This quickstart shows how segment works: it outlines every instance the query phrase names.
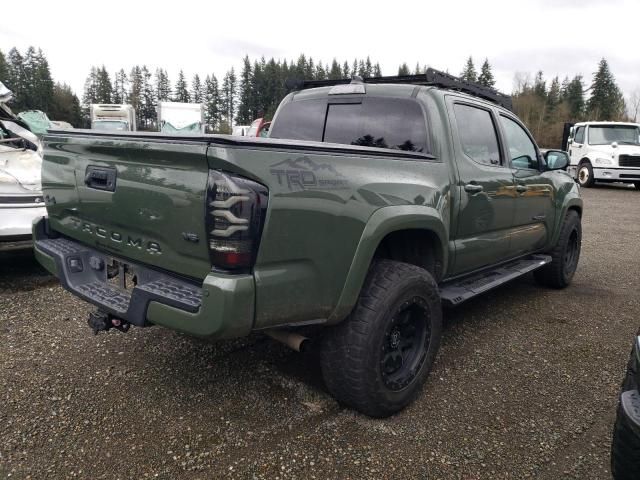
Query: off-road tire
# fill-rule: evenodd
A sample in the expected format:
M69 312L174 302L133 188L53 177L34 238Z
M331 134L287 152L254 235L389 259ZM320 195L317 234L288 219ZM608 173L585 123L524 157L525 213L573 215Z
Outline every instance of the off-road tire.
M414 400L428 376L440 345L442 326L442 308L437 284L429 272L419 267L401 262L388 260L378 260L372 264L356 305L349 317L339 324L327 330L323 338L320 353L321 367L326 386L339 402L372 417L387 417L401 410ZM403 368L409 372L401 381L390 380L388 360L392 346L392 341L405 334L394 334L403 318L416 323L414 334L424 322L425 327L420 336L421 340L415 342L415 356L411 359L400 361L399 376ZM410 328L407 337L411 336Z
M640 478L640 435L629 426L623 411L622 406L619 401L617 411L616 420L614 425L611 450L611 469L614 480L634 480ZM632 351L621 388L621 392L632 390L638 388L635 378L635 362L634 357L635 353L633 349Z
M587 188L592 187L595 183L594 172L591 163L588 161L584 161L579 164L577 174L577 178L578 184L582 187Z
M580 255L582 232L580 215L574 210L569 210L566 215L562 225L560 235L556 244L552 250L548 253L552 256L552 261L534 272L534 276L537 282L543 285L558 289L567 287L570 284L578 265ZM574 252L570 251L575 248Z

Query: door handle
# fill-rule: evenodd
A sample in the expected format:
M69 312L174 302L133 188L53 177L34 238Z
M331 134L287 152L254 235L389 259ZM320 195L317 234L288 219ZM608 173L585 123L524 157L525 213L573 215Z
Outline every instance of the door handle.
M111 192L115 191L117 171L114 168L93 166L89 165L86 170L84 182L89 188Z
M477 193L483 191L483 186L477 184L471 183L464 185L464 189L466 192L473 193Z
M518 184L516 187L516 191L519 193L522 193L526 192L529 188L528 186L522 184Z

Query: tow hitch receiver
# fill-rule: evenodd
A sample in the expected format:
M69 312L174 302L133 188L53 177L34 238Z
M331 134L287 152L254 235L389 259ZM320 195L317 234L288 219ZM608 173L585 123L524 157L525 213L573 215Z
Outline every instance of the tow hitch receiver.
M89 313L88 324L96 336L101 331L107 331L114 327L125 334L128 331L131 325L131 324L121 319L115 317L101 310L96 310L96 311Z

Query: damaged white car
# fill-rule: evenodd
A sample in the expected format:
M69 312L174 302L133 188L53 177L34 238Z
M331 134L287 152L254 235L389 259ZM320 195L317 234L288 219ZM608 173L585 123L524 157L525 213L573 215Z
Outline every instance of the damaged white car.
M39 144L31 132L27 128L11 111L5 104L11 97L11 92L0 82L0 251L28 248L32 247L31 229L33 218L47 215L41 190L41 174L42 158L38 152ZM21 135L17 133L18 127L24 130Z

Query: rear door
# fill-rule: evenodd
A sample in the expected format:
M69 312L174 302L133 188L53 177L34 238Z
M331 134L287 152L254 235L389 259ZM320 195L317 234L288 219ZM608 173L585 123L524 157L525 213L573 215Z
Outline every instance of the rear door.
M544 246L553 228L555 217L555 210L553 202L555 195L551 174L543 172L544 165L541 155L528 131L515 117L501 113L499 118L507 154L514 173L516 206L510 245L509 256L514 257L538 250Z
M459 176L460 203L455 234L455 258L452 272L458 274L477 269L503 260L508 256L510 231L512 226L515 212L514 183L513 173L500 145L498 133L497 119L491 107L459 100L451 96L448 100L449 115L453 125L454 135L455 158Z

